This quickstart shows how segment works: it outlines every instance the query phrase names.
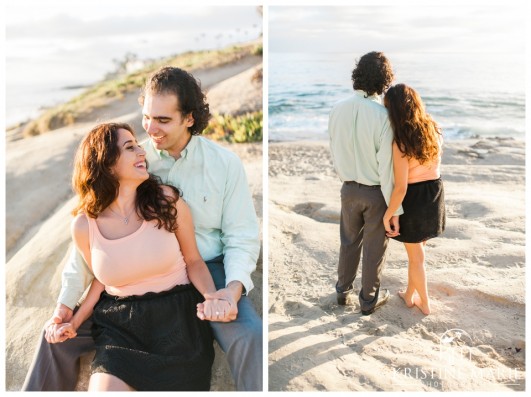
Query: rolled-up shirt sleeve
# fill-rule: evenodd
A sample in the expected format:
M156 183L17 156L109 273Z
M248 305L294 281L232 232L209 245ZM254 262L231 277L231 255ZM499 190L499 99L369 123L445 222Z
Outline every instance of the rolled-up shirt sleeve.
M238 157L234 156L230 159L224 193L221 232L220 236L223 244L224 266L226 278L226 285L233 281L239 281L243 284L246 293L250 292L254 286L250 274L255 270L260 249L259 226L244 168Z
M60 293L57 302L63 304L73 310L92 281L94 277L83 258L74 245L72 245L68 261L67 262L62 273L62 284Z
M387 205L389 204L392 192L394 188L394 181L393 158L392 154L393 132L389 120L385 123L384 123L379 147L377 152L378 170L382 192ZM404 212L401 205L394 213L395 216L402 215Z

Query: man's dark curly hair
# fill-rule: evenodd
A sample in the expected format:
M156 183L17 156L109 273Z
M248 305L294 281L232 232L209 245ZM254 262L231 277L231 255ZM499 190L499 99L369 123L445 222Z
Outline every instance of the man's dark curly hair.
M148 93L155 94L169 94L176 95L178 99L179 109L183 116L189 115L191 113L195 123L188 129L192 135L200 135L206 127L211 116L208 103L206 101L206 95L202 92L200 84L193 75L179 68L173 67L163 67L150 76L147 81L139 98L140 105L143 106L145 97Z
M362 90L366 92L369 97L375 94L380 95L390 86L394 78L391 64L382 52L371 52L362 56L358 61L352 73L353 88L356 90Z

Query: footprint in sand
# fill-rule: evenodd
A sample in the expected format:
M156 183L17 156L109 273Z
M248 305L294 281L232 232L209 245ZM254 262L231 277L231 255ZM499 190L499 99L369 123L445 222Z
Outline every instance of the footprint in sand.
M448 216L464 219L476 219L485 217L485 216L493 211L490 208L480 203L475 201L453 200L446 200L446 204L448 211Z
M339 223L340 217L339 211L330 208L325 205L327 204L312 202L306 202L295 205L292 209L297 214L305 216L319 222L328 223Z
M457 290L453 287L446 285L436 284L431 286L432 293L433 292L437 292L445 295L449 297L455 296L457 294Z

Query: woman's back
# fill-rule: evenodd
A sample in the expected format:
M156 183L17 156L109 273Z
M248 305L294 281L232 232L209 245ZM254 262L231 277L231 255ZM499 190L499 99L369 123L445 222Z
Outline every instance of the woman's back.
M410 184L424 181L433 180L440 178L440 173L441 157L439 154L434 161L427 163L421 164L418 160L414 158L410 158L408 162L409 169L408 172L408 184Z

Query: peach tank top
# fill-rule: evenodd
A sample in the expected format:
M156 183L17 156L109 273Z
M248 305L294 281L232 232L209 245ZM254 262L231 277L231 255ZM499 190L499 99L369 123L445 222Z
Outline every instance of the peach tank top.
M439 138L439 147L440 149L439 154L436 160L429 163L426 163L421 165L418 160L414 158L410 158L408 162L409 169L408 172L408 184L438 179L440 178L440 170L442 155L442 151L443 139L441 135Z
M429 163L420 164L417 159L411 158L408 162L409 169L408 174L408 184L410 184L424 181L433 180L440 178L440 169L441 159L439 155L437 161Z
M89 224L89 232L92 270L96 278L104 285L107 293L117 296L141 295L150 292L159 292L167 290L179 284L189 284L185 262L176 236L163 228L158 229L155 221L144 221L138 230L129 235L122 238L110 240L104 237L101 233L95 219L87 217Z

